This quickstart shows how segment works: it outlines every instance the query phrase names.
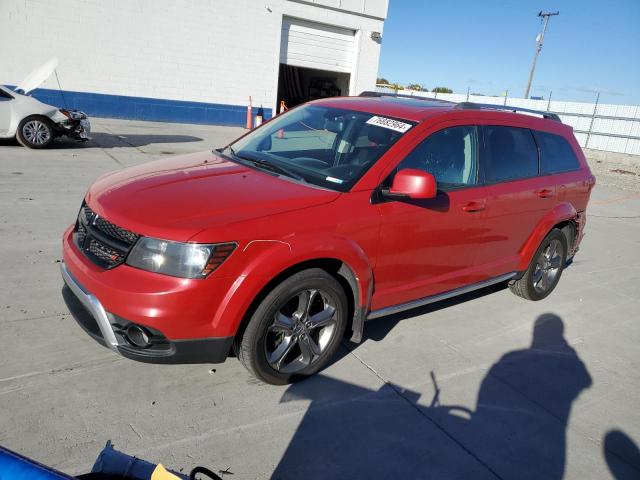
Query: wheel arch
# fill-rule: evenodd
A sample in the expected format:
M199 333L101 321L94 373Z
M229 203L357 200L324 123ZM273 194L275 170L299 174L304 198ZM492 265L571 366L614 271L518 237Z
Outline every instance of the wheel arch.
M557 205L544 216L538 224L523 246L520 251L520 262L517 269L522 272L527 269L532 259L534 254L542 241L552 229L557 228L561 230L567 239L570 252L577 232L577 227L576 223L577 213L576 209L569 203L562 203ZM573 237L568 237L570 233Z
M241 338L253 314L263 300L273 288L290 276L302 271L314 268L322 269L335 278L341 285L345 291L348 302L348 319L347 330L351 331L351 341L360 342L362 338L364 322L366 315L366 308L360 305L362 287L351 266L341 259L334 257L319 257L305 260L292 264L281 270L277 274L261 285L242 315L235 336L236 342Z

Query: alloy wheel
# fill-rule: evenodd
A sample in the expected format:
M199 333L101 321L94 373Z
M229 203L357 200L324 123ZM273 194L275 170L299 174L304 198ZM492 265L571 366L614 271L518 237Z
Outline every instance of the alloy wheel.
M336 330L336 305L325 292L315 289L307 289L298 293L283 303L276 312L265 336L265 354L269 365L277 371L283 373L295 373L305 369L316 362L331 342Z
M34 145L42 145L46 143L50 138L51 134L49 127L43 122L39 120L31 120L23 126L22 132L25 138L29 142Z
M553 239L542 251L536 260L536 264L532 276L533 285L537 293L544 293L554 286L555 279L557 278L561 268L564 255L563 246L561 242L557 239Z

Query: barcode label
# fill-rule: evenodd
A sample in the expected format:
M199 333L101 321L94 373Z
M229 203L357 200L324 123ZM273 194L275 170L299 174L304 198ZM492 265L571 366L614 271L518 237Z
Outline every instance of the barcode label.
M403 133L410 129L412 125L396 120L378 116L374 116L365 123L369 124L374 125L393 130L398 132Z

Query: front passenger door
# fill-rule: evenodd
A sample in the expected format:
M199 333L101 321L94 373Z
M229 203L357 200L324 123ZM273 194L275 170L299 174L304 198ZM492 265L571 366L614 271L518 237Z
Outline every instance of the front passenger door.
M438 192L435 198L424 200L396 199L381 199L377 206L381 216L380 252L374 270L376 288L372 300L372 310L400 304L460 287L474 282L474 267L476 251L481 244L484 233L483 216L486 200L485 189L478 183L478 129L474 126L455 126L438 131L430 135L414 148L399 164L393 173L405 168L420 169L433 174L438 184ZM381 187L389 187L393 177L392 173Z

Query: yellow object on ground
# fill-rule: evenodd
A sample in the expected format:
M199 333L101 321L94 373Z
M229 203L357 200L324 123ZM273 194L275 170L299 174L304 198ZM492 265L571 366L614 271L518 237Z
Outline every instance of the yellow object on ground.
M180 480L180 478L166 470L161 464L158 464L151 476L151 480Z

